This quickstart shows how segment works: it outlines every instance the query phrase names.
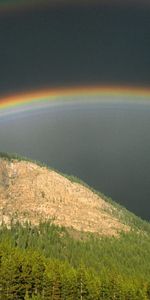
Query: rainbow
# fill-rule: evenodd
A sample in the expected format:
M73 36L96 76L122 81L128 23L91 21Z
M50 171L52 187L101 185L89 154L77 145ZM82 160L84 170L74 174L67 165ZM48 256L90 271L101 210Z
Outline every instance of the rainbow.
M58 88L39 90L29 92L17 93L13 95L7 95L0 97L0 112L13 108L24 106L29 106L33 104L35 105L39 103L42 105L45 103L49 103L52 101L57 101L62 100L71 101L71 99L85 99L88 97L93 98L90 96L97 96L103 99L111 98L114 99L118 99L118 100L122 97L129 100L150 100L150 88L125 87L105 86L82 86L78 87Z

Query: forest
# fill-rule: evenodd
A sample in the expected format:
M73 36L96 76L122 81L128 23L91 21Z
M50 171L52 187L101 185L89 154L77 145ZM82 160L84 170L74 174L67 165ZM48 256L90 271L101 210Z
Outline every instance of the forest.
M101 237L97 235L81 233L56 226L50 222L38 224L40 226L32 226L28 223L23 226L19 223L11 224L10 229L3 225L0 231L0 275L1 281L0 290L1 300L17 299L34 300L46 299L79 300L77 299L106 300L116 299L125 300L145 300L150 299L150 236L146 233L133 231L127 234L122 233L119 237Z

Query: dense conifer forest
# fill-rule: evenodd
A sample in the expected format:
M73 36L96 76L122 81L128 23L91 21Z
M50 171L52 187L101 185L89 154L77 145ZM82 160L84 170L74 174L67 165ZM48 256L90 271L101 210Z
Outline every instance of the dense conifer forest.
M67 300L88 299L99 300L103 299L108 300L114 299L131 300L142 300L150 299L150 236L146 233L134 233L123 234L118 238L115 237L109 238L80 233L73 230L69 232L64 228L58 227L50 223L41 223L38 227L34 227L29 224L23 226L18 223L13 225L9 229L2 225L0 232L0 241L1 239L0 252L1 263L0 274L1 282L0 291L2 300L17 299L19 300L24 299L58 299Z

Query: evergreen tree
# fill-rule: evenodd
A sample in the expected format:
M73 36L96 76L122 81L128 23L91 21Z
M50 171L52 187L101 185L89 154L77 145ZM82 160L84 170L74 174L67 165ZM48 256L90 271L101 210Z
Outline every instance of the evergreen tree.
M43 278L45 269L44 262L42 256L36 253L34 253L32 257L32 275L34 279L33 285L34 295L37 295L42 293L43 287Z
M52 300L61 300L61 291L62 287L60 274L58 270L56 270L56 271L53 278L52 283Z
M75 299L82 300L89 300L90 298L90 293L88 287L88 283L86 275L86 270L84 266L82 265L77 271L77 288L76 286L77 292L77 298Z

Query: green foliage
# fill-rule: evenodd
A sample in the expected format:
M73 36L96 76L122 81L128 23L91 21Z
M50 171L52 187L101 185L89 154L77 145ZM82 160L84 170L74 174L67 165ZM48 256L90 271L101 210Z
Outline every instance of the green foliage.
M58 227L50 223L42 223L37 227L33 227L29 224L23 227L19 223L12 225L8 230L4 225L0 231L0 250L1 264L0 271L2 300L21 299L30 300L49 299L76 300L80 299L85 300L109 300L113 299L124 300L146 300L150 299L150 282L149 278L150 270L150 237L139 233L138 235L133 232L129 234L123 234L118 238L96 237L90 234L84 239L75 239L69 235L66 229Z

